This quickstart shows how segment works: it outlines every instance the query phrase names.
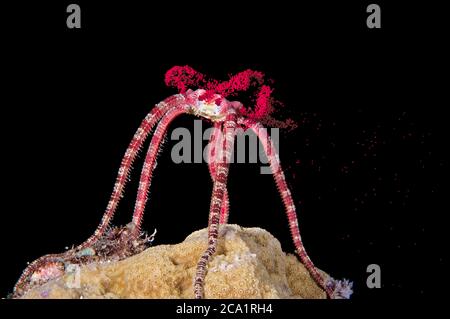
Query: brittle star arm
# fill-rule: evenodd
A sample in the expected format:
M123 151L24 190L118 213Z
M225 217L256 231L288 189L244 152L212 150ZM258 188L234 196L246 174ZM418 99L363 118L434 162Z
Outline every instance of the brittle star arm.
M112 194L101 222L94 234L83 244L78 247L81 249L90 245L97 240L106 230L116 210L123 193L125 186L128 180L132 165L140 149L153 128L167 112L176 107L185 100L182 95L174 95L159 103L145 118L138 129L129 145L123 158Z
M222 138L223 140L222 125L220 121L215 124L210 137L209 144L209 148L207 154L207 161L211 177L214 182L216 172L217 160L217 156L220 156L220 152L217 151L217 148L221 146ZM228 192L226 188L224 191L224 196L222 201L222 205L220 215L220 221L219 219L220 224L225 224L228 222L229 208L229 201Z
M135 159L146 138L156 124L167 111L181 103L184 99L181 95L177 94L166 99L155 106L147 115L136 132L126 151L121 163L112 194L100 224L93 235L84 242L73 249L74 251L78 251L90 246L98 240L103 234L107 228L116 210L126 184L128 180L128 176ZM48 254L37 259L28 265L19 278L13 290L13 296L20 296L26 289L32 274L44 265L50 262L61 261L61 254Z
M137 236L139 234L148 197L148 194L152 179L157 157L161 143L166 133L168 127L173 120L180 115L187 112L185 106L179 106L168 111L162 118L155 130L147 152L143 167L141 173L138 190L133 216L132 224L133 226L133 234Z
M49 254L40 258L29 264L20 277L13 289L13 297L16 298L22 296L27 290L30 283L31 278L35 271L36 271L44 264L46 265L50 263L59 263L63 266L64 264L60 254Z
M286 212L289 223L290 230L295 247L301 261L304 265L317 284L325 290L329 298L333 296L333 291L327 287L325 280L319 272L307 254L301 239L298 222L295 205L290 191L288 188L277 151L273 142L267 133L267 131L260 123L249 121L245 121L247 127L254 131L261 142L270 164L271 170L277 187L282 199Z
M219 227L220 213L228 176L229 164L233 147L235 133L236 123L235 119L236 117L234 113L230 112L224 124L224 133L225 137L223 143L223 149L221 158L216 167L216 174L214 180L210 209L208 231L208 247L200 258L197 267L194 285L194 295L196 299L204 298L204 281L206 274L206 267L210 259L216 251Z

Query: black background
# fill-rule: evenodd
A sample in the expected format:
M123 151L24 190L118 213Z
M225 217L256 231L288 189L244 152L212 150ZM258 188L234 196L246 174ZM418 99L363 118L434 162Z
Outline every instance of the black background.
M301 231L306 248L316 265L338 279L344 277L354 281L354 300L421 298L439 291L426 288L444 267L442 226L437 223L446 210L441 206L442 188L448 163L444 158L443 102L437 99L443 89L436 76L442 71L432 37L434 25L428 23L429 9L378 2L382 9L382 30L369 30L365 24L367 2L304 4L244 2L215 5L201 2L154 4L79 1L82 13L82 29L66 29L66 8L69 1L53 4L23 4L4 9L2 112L3 179L1 244L2 248L1 296L9 293L27 262L45 254L65 251L64 247L80 243L93 233L107 203L123 153L141 120L154 104L176 92L164 86L163 75L171 66L188 64L200 71L219 79L248 68L262 71L275 81L275 96L284 102L288 114L301 124L294 132L281 132L280 156L298 208ZM206 226L212 185L205 164L174 164L170 159L170 150L174 142L167 140L156 171L144 223L145 230L159 229L155 244L178 243L193 231ZM281 240L284 251L293 252L286 219L271 175L259 175L259 165L235 164L230 169L231 223L265 228ZM123 225L130 221L137 182L135 173L114 222ZM366 267L371 263L380 264L382 272L382 289L368 289ZM175 121L170 127L193 127L193 118L186 116ZM139 174L142 154L134 169ZM431 228L425 220L431 216L434 223ZM431 255L431 245L441 251Z

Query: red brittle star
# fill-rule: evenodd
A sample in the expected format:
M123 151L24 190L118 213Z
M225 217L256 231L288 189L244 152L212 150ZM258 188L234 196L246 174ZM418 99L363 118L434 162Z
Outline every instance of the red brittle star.
M20 297L31 287L63 275L67 264L80 264L112 258L122 259L141 252L152 239L142 235L141 225L158 153L163 139L171 122L181 114L191 114L214 123L214 129L211 135L208 154L208 165L213 184L208 227L208 246L198 261L194 284L194 298L204 298L204 283L208 262L216 252L220 224L227 224L229 212L228 192L226 186L230 160L237 128L253 131L261 142L268 159L275 182L283 202L296 252L316 283L326 291L328 297L333 298L349 297L351 290L351 283L323 277L316 268L306 252L301 239L294 200L287 185L278 154L272 141L260 121L271 122L276 121L270 116L274 110L275 103L271 96L272 90L262 72L247 70L232 76L226 81L209 80L202 74L187 66L181 67L175 66L166 73L165 81L168 86L176 87L179 92L156 105L145 118L135 134L124 155L112 194L100 224L93 235L80 245L61 254L47 255L36 260L27 267L15 286L13 296ZM119 228L110 228L109 226L121 198L131 170L132 164L144 142L153 130L153 135L145 159L141 173L132 221L129 225ZM228 99L250 89L257 91L253 99L254 107L248 107L237 101L232 101Z

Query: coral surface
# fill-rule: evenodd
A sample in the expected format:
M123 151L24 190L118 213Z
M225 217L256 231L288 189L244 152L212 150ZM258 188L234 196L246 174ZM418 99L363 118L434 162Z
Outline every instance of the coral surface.
M93 262L74 269L63 276L31 289L22 298L193 298L193 281L197 263L207 244L207 229L202 229L191 234L181 243L174 245L162 245L151 247L140 253L119 261ZM284 253L278 240L265 230L258 228L244 228L237 225L223 225L220 229L220 237L217 251L209 265L205 281L205 298L325 298L326 294L313 280L306 269L294 255ZM328 276L322 272L322 276Z

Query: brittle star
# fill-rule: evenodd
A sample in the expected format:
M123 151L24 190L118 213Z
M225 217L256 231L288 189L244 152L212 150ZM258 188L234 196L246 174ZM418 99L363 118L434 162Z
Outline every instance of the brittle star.
M31 263L24 271L14 288L13 297L19 297L32 287L63 275L68 264L80 264L114 258L121 259L142 252L153 238L142 235L141 226L157 157L162 141L171 122L182 114L191 114L214 123L214 129L210 137L208 156L208 165L213 184L208 223L208 245L198 262L193 286L194 298L204 298L204 282L208 263L216 251L220 225L227 224L229 213L228 193L226 188L230 160L237 128L253 131L261 142L268 159L275 182L283 202L296 251L301 261L313 279L326 293L329 298L348 298L351 293L351 283L346 280L340 281L331 278L325 279L316 268L306 252L301 239L294 200L287 185L278 154L273 142L262 125L261 120L270 118L274 105L271 95L272 91L262 72L247 70L230 77L227 81L208 80L204 75L187 66L180 67L175 66L166 73L165 81L168 86L176 87L180 92L157 104L144 119L128 147L122 160L112 194L100 224L92 236L83 243L61 254L46 255ZM111 229L109 226L123 194L134 161L144 142L156 125L142 168L132 222L124 227ZM252 88L256 90L253 108L245 107L240 101L230 101L229 98Z

